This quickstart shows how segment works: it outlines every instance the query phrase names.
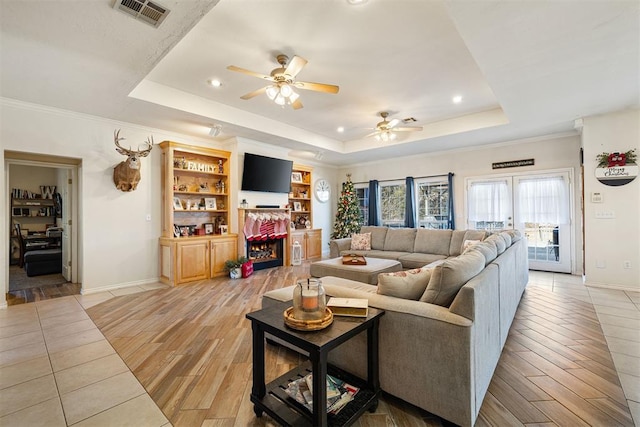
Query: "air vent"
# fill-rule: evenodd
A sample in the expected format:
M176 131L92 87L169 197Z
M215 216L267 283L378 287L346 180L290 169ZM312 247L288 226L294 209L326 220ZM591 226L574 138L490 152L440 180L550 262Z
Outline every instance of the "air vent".
M132 16L136 19L140 20L157 28L171 11L155 2L147 0L116 0L114 4L114 8L122 11Z
M406 118L402 120L404 123L408 123L417 122L417 120L415 118L411 117L407 118Z

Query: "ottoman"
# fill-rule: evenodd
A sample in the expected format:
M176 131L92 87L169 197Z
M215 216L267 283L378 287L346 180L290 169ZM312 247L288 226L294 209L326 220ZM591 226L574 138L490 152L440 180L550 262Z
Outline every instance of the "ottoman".
M24 268L28 277L46 274L61 273L62 269L62 249L44 249L42 250L29 251L24 254Z
M320 261L311 264L310 269L311 276L316 277L333 276L365 283L373 285L377 285L378 273L401 271L402 267L401 263L395 260L372 258L366 258L367 265L343 265L341 257L332 259Z

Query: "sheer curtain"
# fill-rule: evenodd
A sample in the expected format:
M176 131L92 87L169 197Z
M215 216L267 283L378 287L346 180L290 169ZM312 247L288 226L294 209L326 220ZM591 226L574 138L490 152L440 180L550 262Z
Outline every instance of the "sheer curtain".
M506 181L486 181L484 182L475 182L471 184L469 191L468 198L469 220L474 221L507 221L511 210L509 189Z
M556 177L551 177L529 178L520 180L518 187L518 198L519 216L518 221L524 223L551 224L569 224L569 211L567 189L567 184L563 178L558 176Z

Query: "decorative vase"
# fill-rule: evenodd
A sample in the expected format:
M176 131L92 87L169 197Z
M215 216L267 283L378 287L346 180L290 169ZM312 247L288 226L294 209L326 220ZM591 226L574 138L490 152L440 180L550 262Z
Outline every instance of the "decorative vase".
M320 279L312 278L297 280L297 285L294 289L293 294L293 315L296 320L319 320L323 318L326 310L326 303L325 292Z
M241 278L242 274L242 271L240 267L236 268L234 268L230 270L230 278L233 279L237 279Z

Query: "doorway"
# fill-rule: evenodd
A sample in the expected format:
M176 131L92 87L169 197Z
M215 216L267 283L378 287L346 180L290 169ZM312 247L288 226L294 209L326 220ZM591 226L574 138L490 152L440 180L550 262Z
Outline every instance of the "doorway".
M7 304L12 305L77 294L82 290L77 272L77 236L77 197L79 160L15 152L5 152L6 204L9 208L6 224L9 230L10 242L6 294ZM27 265L26 261L34 261Z
M468 227L472 229L483 229L489 231L498 231L508 229L518 229L526 236L528 243L529 269L536 270L567 273L571 273L574 256L571 220L573 216L571 210L571 170L560 171L468 178L466 184L466 211Z

